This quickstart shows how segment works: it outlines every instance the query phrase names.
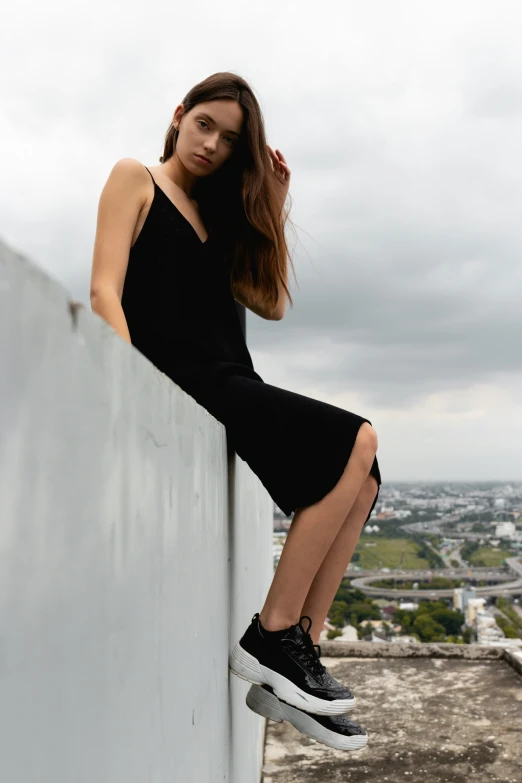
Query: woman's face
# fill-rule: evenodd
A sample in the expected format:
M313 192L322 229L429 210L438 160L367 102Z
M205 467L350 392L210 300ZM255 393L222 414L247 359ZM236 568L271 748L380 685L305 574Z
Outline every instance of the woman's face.
M238 143L243 121L243 112L241 106L234 100L215 100L198 104L185 115L183 103L177 107L174 116L174 124L180 128L176 143L176 154L184 166L196 176L207 176L213 173L231 157ZM209 159L210 163L206 163L197 156L203 156Z

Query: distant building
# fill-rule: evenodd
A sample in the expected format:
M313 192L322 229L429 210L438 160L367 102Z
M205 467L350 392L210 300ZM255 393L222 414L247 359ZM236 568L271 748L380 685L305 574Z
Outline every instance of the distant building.
M398 601L394 601L388 598L372 598L372 602L376 605L382 610L386 607L392 606L396 609L398 606Z
M494 617L483 612L477 612L476 617L476 626L477 642L480 644L498 644L503 642L505 637L503 632L496 623L496 622Z
M496 526L495 533L496 538L506 538L514 541L516 534L516 528L513 522L501 522Z
M386 621L393 619L393 615L397 612L397 607L393 605L387 605L382 607L381 612L382 619Z
M455 588L453 596L453 605L455 610L462 611L463 606L462 595L462 588Z
M465 610L465 623L468 627L472 628L476 628L476 619L478 613L483 611L487 599L481 598L473 598L468 600Z
M409 611L415 611L419 608L419 604L418 603L410 602L403 602L399 604L399 608L400 610Z
M455 588L454 593L453 599L454 609L463 612L465 612L469 599L476 599L476 592L474 588L465 587L463 588Z
M343 641L358 641L358 637L357 630L352 625L348 624L349 625L344 626L342 630L342 635L337 637L334 641L336 640Z

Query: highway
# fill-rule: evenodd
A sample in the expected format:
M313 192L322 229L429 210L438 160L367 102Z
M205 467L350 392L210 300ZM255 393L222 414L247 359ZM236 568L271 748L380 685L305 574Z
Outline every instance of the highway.
M522 595L522 563L516 558L510 558L506 560L507 567L512 571L511 575L491 569L479 568L442 569L415 571L377 571L354 577L354 571L347 571L346 576L350 577L352 587L359 589L367 595L392 599L403 598L412 599L440 597L441 598L453 598L454 589L416 590L406 590L374 587L371 583L376 581L394 579L398 582L403 581L426 581L430 575L454 579L459 578L498 582L497 584L480 587L474 587L477 597L484 597L514 595Z

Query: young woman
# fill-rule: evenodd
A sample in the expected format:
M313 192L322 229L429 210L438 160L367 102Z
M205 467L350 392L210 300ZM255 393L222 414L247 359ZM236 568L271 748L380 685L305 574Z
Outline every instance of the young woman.
M249 464L284 514L295 514L266 602L230 655L231 670L255 684L249 695L249 706L280 721L282 714L311 736L336 747L359 747L367 741L363 729L343 716L355 703L351 692L327 673L315 648L327 614L364 526L377 500L381 479L376 456L377 438L369 420L335 406L265 383L255 370L244 338L235 300L265 319L281 320L288 300L293 304L288 288L289 253L285 238L286 201L291 173L283 155L267 146L262 113L250 85L234 73L216 73L193 87L175 109L159 165L147 168L134 159L122 159L114 165L100 197L91 282L91 307L226 427L227 439L240 457Z

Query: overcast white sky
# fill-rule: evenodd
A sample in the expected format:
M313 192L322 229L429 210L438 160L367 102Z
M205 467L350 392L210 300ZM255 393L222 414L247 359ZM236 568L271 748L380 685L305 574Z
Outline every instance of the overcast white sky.
M0 239L39 264L89 308L89 279L99 194L115 161L131 156L148 165L157 165L173 110L192 85L216 71L232 70L251 82L264 113L269 145L281 149L291 169L292 220L297 224L297 239L290 234L299 287L291 281L295 305L280 322L269 322L247 313L248 340L255 367L265 381L352 410L370 419L379 436L379 459L383 480L522 480L522 70L522 4L516 0L382 0L227 2L67 2L12 3L4 15L0 64L0 134L2 145L2 186L0 196ZM279 444L291 457L292 443Z

